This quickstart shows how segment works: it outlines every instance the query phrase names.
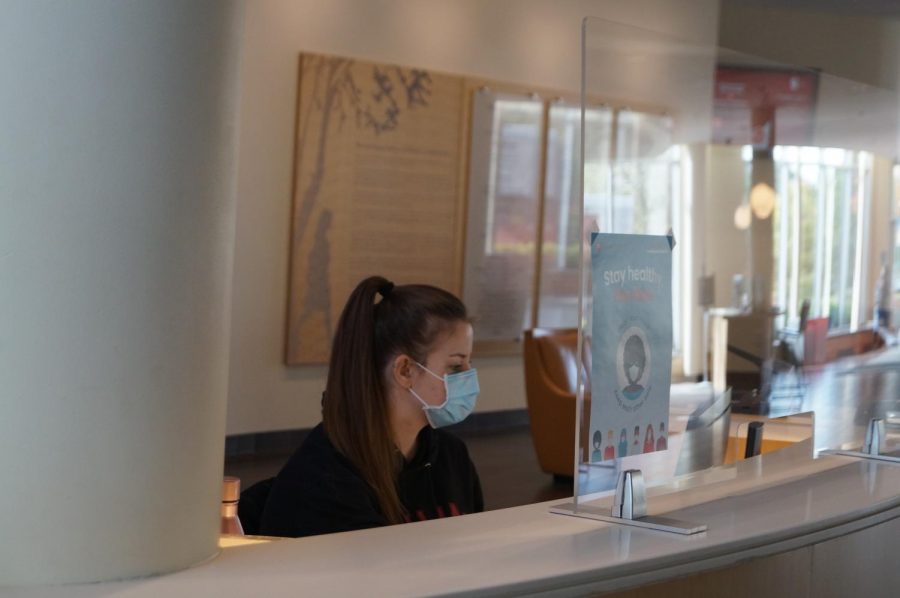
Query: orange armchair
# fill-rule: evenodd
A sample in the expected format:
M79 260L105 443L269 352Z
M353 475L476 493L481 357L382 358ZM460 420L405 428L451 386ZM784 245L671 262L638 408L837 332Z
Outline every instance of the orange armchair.
M556 476L571 477L574 472L574 439L577 387L579 371L589 374L589 359L579 358L577 351L578 329L536 329L525 331L523 349L526 390L526 396L533 442L541 469ZM589 375L586 375L585 401L588 414L590 397ZM586 433L588 423L584 417L582 424L582 434ZM584 354L589 357L589 349L585 346Z

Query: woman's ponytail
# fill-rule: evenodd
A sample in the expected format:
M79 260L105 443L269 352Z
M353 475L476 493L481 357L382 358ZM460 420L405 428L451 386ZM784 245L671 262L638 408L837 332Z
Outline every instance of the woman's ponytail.
M386 393L376 354L376 298L390 295L394 285L384 277L374 276L361 281L352 292L340 317L333 341L323 407L323 424L327 435L337 450L350 460L374 491L382 511L390 523L404 522L404 511L396 489L396 476L401 462L392 435Z

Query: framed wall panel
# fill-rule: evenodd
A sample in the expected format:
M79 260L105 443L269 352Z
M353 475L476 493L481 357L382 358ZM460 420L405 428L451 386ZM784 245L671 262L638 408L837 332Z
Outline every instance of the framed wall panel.
M462 153L466 116L463 78L419 69L303 53L300 60L294 191L291 225L291 257L285 361L290 365L324 363L328 359L331 338L340 312L352 288L367 275L381 274L399 283L426 282L458 293L461 244L460 236Z

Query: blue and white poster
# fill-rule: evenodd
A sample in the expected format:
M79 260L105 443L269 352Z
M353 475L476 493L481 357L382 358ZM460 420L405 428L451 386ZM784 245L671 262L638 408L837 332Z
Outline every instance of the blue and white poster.
M595 462L661 450L667 447L672 347L672 298L671 281L673 236L660 236L593 233L591 237L592 301L591 378L590 461Z

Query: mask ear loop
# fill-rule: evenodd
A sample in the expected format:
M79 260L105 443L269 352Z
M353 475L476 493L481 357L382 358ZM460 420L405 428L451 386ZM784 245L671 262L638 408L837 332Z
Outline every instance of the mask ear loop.
M442 380L445 391L445 400L438 406L429 406L426 408L439 409L445 407L449 401L449 385L447 380L447 376L440 376L433 372L429 369L420 363L416 361L413 362L434 377L440 380ZM419 398L417 394L417 398Z

